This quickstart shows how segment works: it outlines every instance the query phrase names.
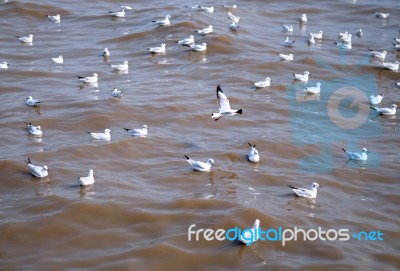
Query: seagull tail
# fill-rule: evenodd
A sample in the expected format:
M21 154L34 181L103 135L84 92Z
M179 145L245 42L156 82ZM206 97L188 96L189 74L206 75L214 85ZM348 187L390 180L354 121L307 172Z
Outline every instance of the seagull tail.
M130 129L126 128L122 128L128 132Z
M217 92L218 95L218 92L223 92L221 87L219 83L216 90Z
M291 185L286 185L290 188L293 189L297 188Z
M235 112L238 114L242 114L242 109L240 109Z
M28 161L24 161L28 164L31 164L30 158L28 156Z
M183 156L188 160L191 159L186 155Z
M379 110L375 107L369 107L372 109L376 111L377 111Z

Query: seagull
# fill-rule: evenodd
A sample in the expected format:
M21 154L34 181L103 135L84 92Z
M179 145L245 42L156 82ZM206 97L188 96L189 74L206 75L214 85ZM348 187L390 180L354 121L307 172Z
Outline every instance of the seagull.
M400 87L400 82L396 82L395 85L399 87Z
M304 74L297 74L293 73L294 79L300 81L304 82L308 82L310 73L307 71L305 71Z
M398 45L399 43L400 45L400 38L394 38L394 39Z
M250 147L250 150L248 154L248 159L250 162L254 162L255 163L259 162L260 159L258 151L255 147L256 147L256 144L252 145L251 143L248 143Z
M200 5L188 6L188 5L184 7L186 7L190 9L197 10L201 10L201 9Z
M340 36L339 38L342 43L351 43L352 35L353 34L348 34L346 35Z
M32 43L33 41L33 34L29 34L31 35L23 37L19 36L16 36L18 39L19 40L23 43Z
M8 65L9 67L8 62L2 62L4 63L0 63L0 69L8 69Z
M236 23L239 23L240 19L241 18L234 15L230 12L227 13L227 14L230 20Z
M314 36L310 35L309 38L308 43L309 45L317 43L316 42L314 38Z
M31 161L29 157L28 156L28 161L25 161L30 169L32 175L39 178L43 178L48 176L48 172L49 170L47 166L46 165L42 166L34 165Z
M308 21L307 16L306 14L302 14L300 18L298 20L303 23Z
M308 94L319 94L321 90L320 87L321 87L321 83L319 82L318 81L315 87L306 87L305 90Z
M125 130L133 136L139 136L143 137L147 136L148 132L148 128L147 125L143 125L142 128L138 129L132 129L124 128Z
M211 158L208 159L207 162L196 161L189 158L188 156L184 155L184 158L185 156L187 162L191 165L194 170L199 171L206 172L210 171L213 164L214 164L214 160Z
M110 67L116 70L128 70L129 68L129 61L125 60L122 64L110 64Z
M119 5L122 9L129 10L133 10L133 6L129 5Z
M294 40L290 40L289 37L286 37L285 41L284 42L284 46L288 47L292 47L295 42Z
M110 11L109 10L109 14L114 17L118 17L121 18L125 17L125 9L122 8L120 11L114 11L116 12Z
M322 29L321 31L320 31L317 33L310 33L312 32L308 33L311 35L309 36L312 36L316 39L322 39L323 33Z
M87 132L93 139L98 140L103 140L110 141L111 137L111 133L110 135L111 130L107 128L107 129L104 130L104 133L98 133L87 131Z
M384 96L382 92L381 94L375 95L377 96L371 95L369 98L369 103L372 105L376 105L380 103L381 103L382 100Z
M302 188L298 188L291 185L286 185L291 188L298 197L310 198L311 199L316 198L317 194L317 188L322 186L315 182L313 182L310 190L308 189Z
M91 169L90 168L88 176L84 177L79 177L78 180L80 184L80 186L88 186L94 184L95 180L94 181L93 170Z
M82 81L86 83L96 83L98 80L98 75L97 73L93 73L93 76L89 77L91 76L86 77L82 76L75 76L79 79L78 80Z
M282 22L281 25L283 29L284 32L293 32L293 26L291 25L284 25Z
M32 106L33 107L37 106L42 102L38 100L32 98L32 96L28 96L26 103L28 106Z
M242 114L242 109L237 109L239 110L233 109L231 109L229 101L225 94L223 92L220 86L221 85L218 85L216 91L218 107L219 107L219 113L212 113L212 118L215 118L216 122L220 117L229 115Z
M400 51L400 44L395 44L394 42L393 46L394 45L397 51Z
M199 6L200 10L210 13L213 13L214 11L214 7L211 7Z
M194 51L205 51L207 48L207 43L203 43L201 44L193 44L189 45L190 49L192 49Z
M232 21L230 25L229 24L229 29L235 31L237 31L239 27L240 26L236 23Z
M278 53L278 55L282 61L293 61L294 57L294 55L292 54L286 54Z
M148 47L147 50L152 53L156 54L157 53L165 53L166 51L166 44L162 43L159 47Z
M120 98L122 97L123 92L119 90L116 88L115 87L111 94L113 97Z
M230 9L236 9L237 7L237 5L235 4L231 5L222 5L223 8Z
M159 20L153 20L152 22L159 25L160 26L169 26L170 24L170 15L166 15L165 19Z
M254 85L258 88L262 88L269 87L270 85L270 81L272 80L268 77L266 77L264 81L255 82Z
M110 52L109 52L108 48L105 48L102 54L103 57L106 58L110 56Z
M259 239L259 235L260 220L258 219L256 219L251 229L247 229L244 231L238 236L238 240L242 243L247 245L251 245L251 244Z
M189 45L195 42L194 37L195 36L191 35L190 36L184 39L177 41L178 44L185 45Z
M194 31L197 32L199 34L204 35L209 34L213 32L213 27L214 26L210 25L209 26L203 29L198 30Z
M363 36L363 32L362 29L360 29L358 30L356 35L359 37L362 37Z
M387 13L374 12L376 11L372 12L376 17L377 18L383 19L387 19L391 16L389 15L391 14Z
M57 57L51 58L52 62L55 64L63 64L63 57L64 56L60 55Z
M381 115L391 116L396 114L396 110L397 106L396 104L392 104L390 108L380 108L372 107L370 108L376 111Z
M350 43L342 43L334 42L339 49L350 49L352 48L352 44Z
M394 71L398 71L399 67L399 63L400 63L399 61L397 61L393 63L385 62L382 63L382 64L384 68L390 70Z
M366 148L362 148L361 152L355 152L347 151L347 150L343 148L342 150L347 154L349 160L355 160L362 161L366 161L368 157L367 154L369 152Z
M27 123L26 121L25 123L27 126L28 130L31 135L38 136L38 137L42 136L42 131L40 126L35 126L30 123L32 122Z
M46 15L47 18L51 21L56 22L60 22L61 18L60 14L55 14L57 15Z
M369 52L370 50L371 57L378 58L382 59L382 61L384 60L387 54L387 51L378 51L370 49Z

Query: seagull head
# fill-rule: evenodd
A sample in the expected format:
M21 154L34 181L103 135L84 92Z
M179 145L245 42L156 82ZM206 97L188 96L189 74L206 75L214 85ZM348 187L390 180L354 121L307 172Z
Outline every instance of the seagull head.
M148 128L148 126L147 125L143 125L142 128L143 130L147 130Z
M97 73L93 73L93 77L98 77L98 74Z
M396 109L398 106L396 104L392 104L391 107L392 109Z
M167 45L163 43L162 42L161 47L165 48L166 46Z
M30 100L32 99L32 96L29 96L25 99Z
M41 126L39 126L35 127L39 130L41 130Z
M323 187L318 184L319 183L314 182L312 184L312 188Z
M362 148L361 152L364 153L368 153L370 152L366 149L368 148Z
M106 128L104 132L107 134L108 134L112 131L111 130L107 128L107 130Z
M48 169L47 165L44 165L43 168L44 169L47 171L48 171Z
M207 161L208 164L213 165L214 164L214 160L211 158L210 157Z
M124 65L128 65L129 63L130 62L126 60L122 63L124 63Z
M304 74L305 75L310 75L310 72L309 71L305 71Z

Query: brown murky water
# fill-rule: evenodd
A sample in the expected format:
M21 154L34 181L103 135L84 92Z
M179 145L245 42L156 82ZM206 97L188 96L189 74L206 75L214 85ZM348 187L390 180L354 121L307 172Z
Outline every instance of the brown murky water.
M399 270L399 203L399 117L381 117L369 109L367 96L384 92L383 106L400 105L399 89L393 84L400 80L400 73L383 70L377 62L370 62L368 49L387 50L386 62L395 62L400 56L392 44L399 35L400 9L397 1L237 1L238 8L230 11L241 18L239 31L233 32L228 29L227 9L216 5L213 14L187 9L184 5L199 4L210 6L214 3L186 1L135 3L124 19L113 19L107 14L109 10L118 10L119 1L3 1L0 5L0 62L7 61L10 69L0 71L1 124L0 163L1 184L0 197L0 270ZM256 218L260 219L262 228L349 229L349 233L383 231L383 240L313 241L292 241L285 243L261 240L247 247L231 241L188 241L188 227L222 229L250 227ZM215 88L220 83L234 108L243 108L243 114L214 121L210 115L217 110ZM308 187L314 180L322 186L316 200L297 199L286 184ZM183 158L185 154L197 160L215 159L215 163L210 173L193 172ZM195 40L209 44L206 53L193 52L175 42L194 33ZM28 157L37 164L47 164L50 170L49 178L39 179L31 176L24 161ZM347 162L343 147L354 150L366 147L370 152L366 163ZM353 34L353 49L344 52L335 46L338 33L345 31ZM110 142L94 142L85 131L102 131L106 128L112 129ZM86 174L91 167L97 182L92 187L80 188L75 181ZM98 86L81 86L75 75L90 75L94 72L99 74ZM248 143L256 144L262 160L256 164L247 162ZM149 136L141 138L130 137L123 128L138 128L148 124ZM42 139L29 137L24 121L41 126L44 132ZM305 86L313 86L318 82L323 83L320 97L301 94ZM324 31L324 38L311 47L307 45L308 32ZM151 56L145 48L167 43L166 55ZM108 64L121 64L125 60L131 61L128 73L114 73ZM307 69L311 74L308 84L293 82L292 73L302 73ZM157 28L150 21L161 18L171 14L171 26ZM25 98L30 95L44 102L37 108L26 107ZM33 45L20 44L14 36L34 34ZM271 77L271 87L256 90L252 83ZM215 33L202 37L192 31L213 25ZM294 53L293 62L280 62L277 53ZM391 12L390 20L375 19L373 11ZM49 22L44 15L61 13L61 23ZM293 48L285 48L282 43L287 35L296 41ZM64 65L52 65L49 58L64 55ZM110 96L114 86L125 92L120 100ZM295 26L292 34L282 32L281 22ZM99 56L106 46L112 52L108 62ZM310 20L301 26L296 18L306 12ZM360 27L365 35L360 38L354 35Z

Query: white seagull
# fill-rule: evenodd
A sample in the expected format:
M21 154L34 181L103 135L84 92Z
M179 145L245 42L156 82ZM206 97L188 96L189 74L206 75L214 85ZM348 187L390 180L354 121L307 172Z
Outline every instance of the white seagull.
M369 52L370 50L371 57L378 58L382 60L382 62L385 58L387 54L387 51L378 51L370 49Z
M79 79L78 80L82 81L86 83L96 83L98 80L98 75L97 73L93 73L93 76L83 77L85 76L75 76Z
M213 13L214 11L214 7L211 7L199 6L200 10L210 13Z
M384 62L382 64L384 68L392 71L398 71L399 67L399 63L400 63L399 61L395 61L394 63Z
M207 43L203 43L201 44L193 44L189 45L190 49L192 49L194 51L205 51L207 48Z
M213 27L214 26L210 25L208 27L198 30L194 31L201 35L204 35L209 34L213 32Z
M229 26L229 29L235 31L237 31L239 29L239 25L236 23L232 21Z
M302 14L300 18L298 20L303 23L308 21L307 16L306 14Z
M227 13L229 19L234 22L237 23L239 23L240 19L241 18L234 15L230 12Z
M159 25L160 26L169 26L170 24L170 15L166 15L165 19L157 20L153 20L152 22Z
M80 184L80 186L88 186L94 184L95 180L94 181L93 170L91 169L90 168L88 176L84 177L79 177L78 180Z
M254 85L258 88L262 88L269 87L271 83L270 84L271 80L269 77L266 77L264 81L255 82Z
M348 35L343 35L339 37L340 41L343 43L351 43L352 41L352 34L346 34Z
M384 96L382 92L381 94L375 95L377 96L371 95L369 98L369 103L372 105L376 105L380 103L381 103L382 100Z
M190 36L184 39L177 41L178 44L183 45L189 45L195 42L194 37L195 36L191 35Z
M133 6L131 5L119 5L122 9L129 10L133 10Z
M33 107L37 106L42 102L38 100L32 98L32 96L28 96L26 103L28 106L32 106Z
M42 166L38 166L33 164L28 156L28 161L25 161L27 164L30 170L32 175L39 178L43 178L48 176L48 172L49 170L47 166L46 165Z
M116 70L128 70L129 68L129 61L125 60L122 64L110 64L110 67Z
M323 31L322 30L317 33L314 33L310 32L310 34L309 32L310 36L312 36L316 39L322 39L323 35Z
M393 44L398 52L399 50L400 52L400 44L393 43L395 44Z
M125 17L125 9L122 8L120 11L109 11L109 14L114 17L122 18Z
M369 152L366 148L362 148L361 152L352 152L347 150L343 148L342 150L347 154L349 160L353 160L366 161L368 158L367 153Z
M134 129L124 128L127 132L133 136L139 136L143 137L147 136L148 132L148 128L147 125L143 125L142 128Z
M250 162L254 162L255 163L259 162L260 159L258 151L256 148L256 144L252 145L251 143L248 143L250 147L250 150L248 154L248 159Z
M391 16L389 15L391 14L387 13L374 12L376 11L372 12L376 17L377 18L383 19L387 19Z
M214 160L211 158L208 159L207 162L197 161L190 159L188 156L184 155L184 158L185 156L187 162L191 165L194 170L199 171L205 172L210 171L213 164L214 164Z
M215 118L216 122L220 117L229 115L242 114L242 109L237 109L239 110L233 109L231 109L229 101L227 97L223 92L220 86L221 85L218 85L216 91L218 107L219 107L219 113L212 113L212 118Z
M57 15L46 15L47 18L51 21L56 22L60 22L61 18L60 14L55 14Z
M38 136L38 137L42 136L42 133L41 126L35 126L30 123L32 122L27 123L26 121L25 123L27 126L28 130L31 135Z
M51 58L52 62L55 64L63 64L63 57L64 56L60 55L57 57Z
M307 71L305 71L304 74L297 74L293 73L294 79L300 81L304 82L308 82L310 73Z
M156 54L159 53L161 54L166 52L166 44L162 43L159 47L148 47L147 50L152 53Z
M111 94L113 97L120 98L122 97L123 91L117 90L119 89L115 88L114 89Z
M4 63L0 63L0 69L8 69L8 65L9 67L8 62L2 62Z
M17 39L23 43L32 43L33 41L33 34L28 35L30 36L23 36L25 37L17 36L15 37L19 38Z
M306 87L305 90L308 94L319 94L321 90L320 87L321 87L321 83L319 82L317 82L315 87Z
M358 37L362 37L363 36L363 32L362 29L359 29L356 34Z
M317 197L317 188L322 186L315 182L313 182L311 186L311 189L299 188L295 187L291 185L286 185L289 187L293 190L296 195L296 196L301 197L308 198L312 199Z
M283 29L284 32L293 32L293 26L291 25L284 25L282 22L281 25Z
M110 56L110 53L107 47L106 47L103 52L102 55L105 59L106 58Z
M243 232L238 236L238 241L239 241L244 244L249 245L258 240L260 236L259 228L260 226L260 220L258 219L256 219L251 229Z
M400 45L400 38L394 38L394 39L398 45L399 43Z
M104 130L104 133L99 133L87 131L87 132L93 139L98 140L103 140L110 141L111 137L111 133L110 135L111 130L107 128L107 129Z
M294 40L290 40L289 37L286 37L285 41L284 42L284 46L288 47L292 47L295 42Z
M308 44L311 45L311 44L315 44L316 42L314 38L314 36L310 35L308 40Z
M278 53L278 55L280 58L280 60L285 61L293 61L294 57L294 55L292 54L286 54Z
M381 115L391 116L396 114L396 110L397 106L396 104L392 104L390 108L380 108L372 107L370 108L376 111Z

